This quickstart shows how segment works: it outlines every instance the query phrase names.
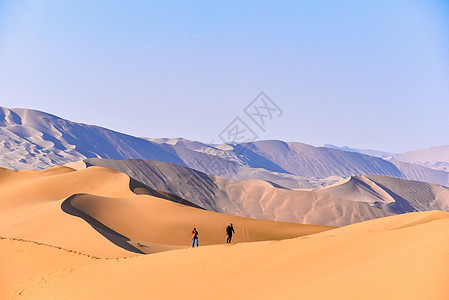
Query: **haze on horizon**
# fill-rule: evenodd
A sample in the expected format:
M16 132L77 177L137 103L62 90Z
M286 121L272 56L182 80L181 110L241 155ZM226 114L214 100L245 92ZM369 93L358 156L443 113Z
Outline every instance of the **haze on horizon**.
M446 1L380 1L373 3L350 1L285 2L281 5L267 2L175 2L117 1L91 3L87 1L71 2L43 1L0 2L0 106L38 109L74 121L97 125L138 136L153 137L180 137L207 142L213 140L237 116L244 117L243 109L263 90L284 110L282 116L269 124L266 131L258 131L259 138L301 142L316 145L328 144L400 152L433 146L449 144L447 113L449 105L449 23L447 16L449 5Z

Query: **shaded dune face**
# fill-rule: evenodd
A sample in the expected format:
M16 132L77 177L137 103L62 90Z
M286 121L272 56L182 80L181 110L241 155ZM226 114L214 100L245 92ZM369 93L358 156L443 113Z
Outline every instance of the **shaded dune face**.
M61 205L61 209L66 213L73 216L78 217L82 219L90 225L94 229L104 237L117 246L131 252L139 253L143 254L144 252L136 248L129 243L130 239L108 227L101 222L81 210L76 208L72 203L78 197L87 196L83 194L73 195L67 198Z
M236 227L235 242L257 241L271 239L291 238L330 229L330 227L274 222L237 217L207 211L181 198L165 193L159 192L129 178L126 174L101 167L92 167L77 171L67 167L57 167L43 171L13 171L5 169L0 169L0 236L20 238L42 242L102 257L115 257L124 256L134 253L149 253L185 247L189 247L192 227L199 229L201 246L226 242L225 227L232 222Z
M392 213L399 214L408 212L438 210L449 211L449 188L442 186L419 181L405 180L386 176L376 175L362 175L351 177L341 182L328 187L317 190L321 193L330 195L343 197L355 201L369 203L381 207L386 207Z
M231 180L214 176L185 167L163 162L133 159L134 160L122 160L90 159L85 161L87 166L97 165L117 170L127 174L138 182L144 183L147 190L152 190L153 195L158 196L169 194L168 199L178 203L177 198L181 198L195 206L201 207L207 210L239 216L260 219L309 224L315 224L333 226L343 226L354 223L387 216L415 211L440 210L449 210L449 189L444 187L428 183L401 179L380 175L367 175L353 176L327 187L308 190L293 190L279 186L270 182L255 179L241 180ZM133 189L140 192L146 189Z
M194 203L173 194L159 190L154 189L132 178L130 178L130 182L129 186L131 191L138 195L147 195L156 197L172 201L173 202L196 208L203 209L202 207Z
M152 189L160 193L175 195L207 210L239 216L267 220L335 226L341 226L374 218L387 216L392 214L387 207L376 207L362 203L347 200L343 197L324 194L311 191L290 190L262 180L230 180L210 175L188 168L163 162L140 160L126 160L120 161L114 160L90 159L85 161L88 166L97 165L117 170L125 173L146 185L147 189Z

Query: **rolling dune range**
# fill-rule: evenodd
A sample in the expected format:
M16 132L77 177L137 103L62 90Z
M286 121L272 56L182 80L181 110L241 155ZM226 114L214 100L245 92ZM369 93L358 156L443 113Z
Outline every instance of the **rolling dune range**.
M156 190L175 195L207 210L252 218L310 224L316 224L334 226L342 226L371 219L409 212L420 211L438 210L449 211L449 189L439 185L378 175L370 175L352 176L333 185L322 188L303 190L285 188L269 182L254 179L248 180L230 180L210 175L188 168L163 162L140 160L122 160L88 159L84 161L87 166L102 166L120 171Z
M149 188L139 187L139 195L130 190L131 180L125 173L100 167L93 167L77 171L68 167L57 167L41 171L14 171L0 168L0 236L31 240L74 250L99 257L119 257L137 253L149 253L189 246L192 227L198 227L202 245L224 243L226 239L224 228L231 222L236 225L235 242L269 240L295 237L330 229L329 227L257 220L211 212L194 207L187 201L176 203L154 195L158 195Z
M302 143L271 140L237 144L212 145L180 138L170 139L140 138L96 126L73 122L47 113L28 109L11 109L0 107L0 166L16 170L29 169L43 169L88 158L121 159L141 159L167 162L191 168L208 174L233 180L250 179L259 179L276 183L287 188L318 188L334 183L344 177L367 174L385 175L404 179L415 180L449 186L449 173L443 168L430 168L418 159L418 164L410 163L409 156L394 155L394 159L388 160L375 156L378 151L363 151L372 155L325 147L316 147ZM441 147L434 160L445 159L448 148ZM448 163L432 161L432 166Z
M11 169L0 169L0 299L89 299L106 298L215 299L244 298L325 299L448 299L449 291L446 275L448 267L449 189L446 147L401 154L394 154L370 150L329 147L315 147L300 143L276 141L257 141L252 143L211 145L179 138L167 139L138 138L100 127L72 122L49 114L32 110L0 108L0 165ZM225 244L225 227L232 222L236 231L232 245ZM200 248L190 248L192 227L199 229Z

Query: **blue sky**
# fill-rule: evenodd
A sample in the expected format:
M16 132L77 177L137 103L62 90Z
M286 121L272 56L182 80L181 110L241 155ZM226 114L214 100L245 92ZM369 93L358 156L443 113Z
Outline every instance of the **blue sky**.
M449 2L443 1L159 1L0 1L0 106L38 109L75 121L98 125L134 135L150 137L181 137L208 142L217 140L217 135L238 115L257 131L257 127L244 117L243 109L262 91L268 94L284 112L282 116L268 123L265 132L257 132L260 139L278 139L319 145L327 143L399 152L449 143Z

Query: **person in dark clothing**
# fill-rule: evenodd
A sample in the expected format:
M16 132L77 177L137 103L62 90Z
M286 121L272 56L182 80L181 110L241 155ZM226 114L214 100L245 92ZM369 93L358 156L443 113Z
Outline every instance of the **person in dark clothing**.
M195 247L195 241L196 243L196 247L198 247L198 232L195 227L192 231L192 247Z
M226 231L227 237L228 235L227 242L227 243L231 243L233 233L235 233L232 222L231 224L227 226Z

